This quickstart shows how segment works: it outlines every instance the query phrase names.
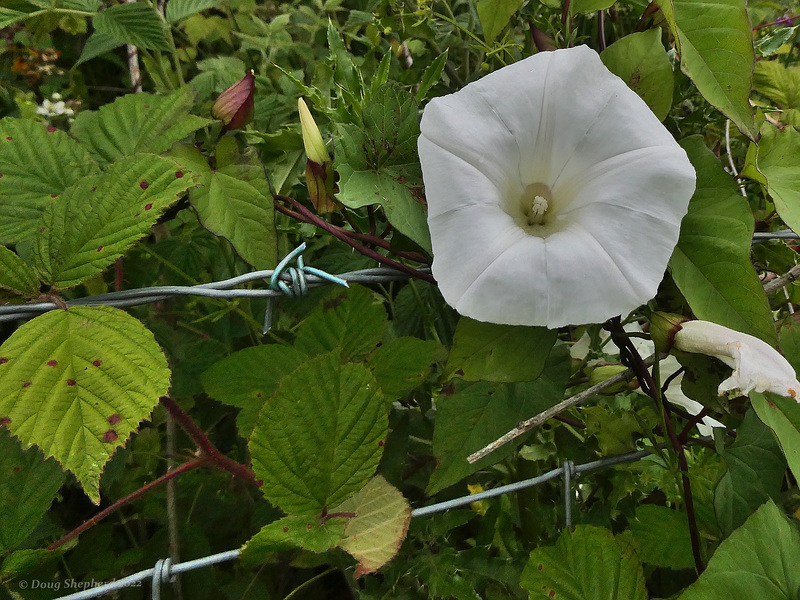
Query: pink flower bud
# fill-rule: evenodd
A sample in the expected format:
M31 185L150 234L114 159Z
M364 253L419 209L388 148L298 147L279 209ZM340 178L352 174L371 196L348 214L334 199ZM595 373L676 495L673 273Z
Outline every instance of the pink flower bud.
M224 123L224 130L233 130L238 129L251 121L253 115L255 79L252 69L239 81L221 93L211 108L211 115Z

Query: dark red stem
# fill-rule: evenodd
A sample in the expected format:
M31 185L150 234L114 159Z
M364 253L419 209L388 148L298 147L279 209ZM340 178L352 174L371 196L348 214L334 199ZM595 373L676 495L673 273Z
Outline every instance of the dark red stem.
M147 492L155 488L169 480L181 474L202 466L206 464L207 458L203 457L185 463L169 471L164 475L145 485L129 495L117 501L62 537L47 548L49 550L54 550L68 541L74 538L123 506L142 496Z

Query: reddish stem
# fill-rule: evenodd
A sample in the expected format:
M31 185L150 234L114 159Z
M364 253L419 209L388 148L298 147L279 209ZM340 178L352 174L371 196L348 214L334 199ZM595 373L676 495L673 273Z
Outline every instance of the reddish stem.
M796 15L791 17L782 18L772 22L756 26L752 28L754 31L769 27L778 25L782 25L791 26L791 22L796 19L800 18L800 15Z
M255 476L249 468L224 455L212 444L206 435L195 423L187 413L182 410L175 400L167 396L162 396L160 400L176 422L182 427L202 451L207 461L212 462L221 468L249 482L256 483Z
M416 278L435 284L435 279L429 274L421 272L378 253L351 238L352 232L347 232L326 222L310 211L300 203L290 197L275 195L274 199L289 202L296 211L288 210L277 202L274 203L276 210L305 222L311 223L351 246L360 253L376 261L408 274Z
M82 533L121 507L140 497L149 491L155 488L176 476L204 465L207 461L207 457L201 457L185 463L169 471L164 475L149 483L127 496L117 501L62 537L47 548L49 550L54 550L68 541Z

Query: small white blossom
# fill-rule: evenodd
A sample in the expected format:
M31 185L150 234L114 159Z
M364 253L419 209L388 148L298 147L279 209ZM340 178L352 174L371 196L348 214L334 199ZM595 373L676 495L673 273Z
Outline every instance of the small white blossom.
M543 52L487 75L456 93L432 100L424 112L418 144L424 179L434 259L433 273L447 302L464 315L487 322L552 327L597 322L631 311L654 296L678 238L680 223L695 188L695 173L685 153L638 95L604 66L595 51L583 47Z

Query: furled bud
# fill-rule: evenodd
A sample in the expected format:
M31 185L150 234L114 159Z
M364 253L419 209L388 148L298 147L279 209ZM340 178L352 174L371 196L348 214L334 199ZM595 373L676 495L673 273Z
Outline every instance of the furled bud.
M241 128L252 120L253 115L255 79L252 69L239 81L221 93L211 108L211 115L224 123L224 130L233 130Z
M339 191L335 181L336 177L332 165L332 160L326 148L321 134L310 112L302 98L299 98L298 105L303 141L308 159L305 172L310 199L319 214L337 211L342 206L335 198L334 194Z

